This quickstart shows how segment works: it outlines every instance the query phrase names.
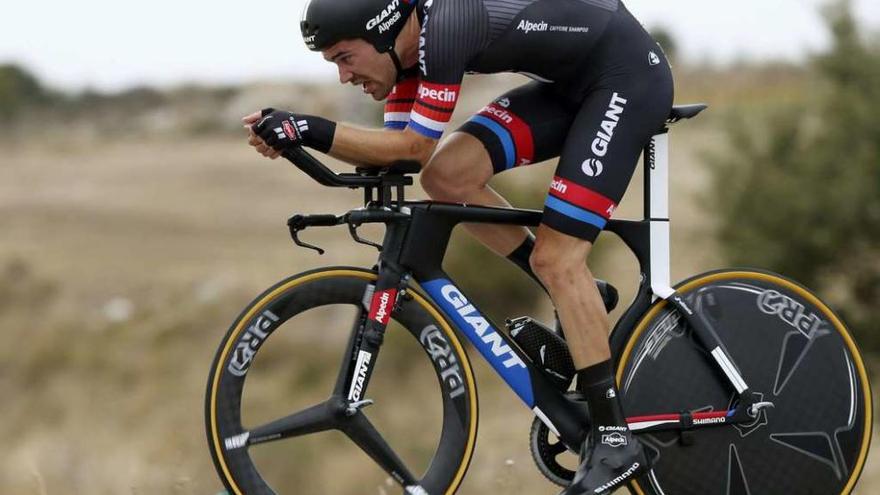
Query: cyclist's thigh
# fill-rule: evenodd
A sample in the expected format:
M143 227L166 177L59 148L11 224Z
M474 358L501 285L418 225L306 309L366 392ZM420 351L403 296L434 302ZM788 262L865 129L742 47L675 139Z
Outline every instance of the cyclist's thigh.
M493 174L492 167L489 157L481 143L471 135L458 132L454 132L440 142L437 149L421 174L422 185L436 196L439 190L465 191L470 189L483 187L491 178ZM462 200L462 198L446 197L435 197L435 199L450 200Z
M658 71L655 77L638 69L602 79L585 99L567 136L558 166L545 203L543 223L556 230L591 242L595 240L618 205L630 181L642 150L652 136L662 128L669 114L672 102L672 80L669 71ZM650 67L646 56L638 62L645 67Z
M494 173L499 173L516 167L549 159L559 155L569 128L580 106L569 102L559 96L547 83L531 82L503 94L476 114L457 130L457 134L466 134L474 137L481 143L489 157Z

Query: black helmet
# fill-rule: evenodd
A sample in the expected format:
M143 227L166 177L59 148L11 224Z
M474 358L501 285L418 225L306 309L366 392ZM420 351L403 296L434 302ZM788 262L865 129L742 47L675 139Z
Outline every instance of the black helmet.
M312 0L305 6L300 26L304 40L308 48L314 51L320 51L342 40L360 38L374 45L379 52L392 52L396 39L416 5L417 0Z

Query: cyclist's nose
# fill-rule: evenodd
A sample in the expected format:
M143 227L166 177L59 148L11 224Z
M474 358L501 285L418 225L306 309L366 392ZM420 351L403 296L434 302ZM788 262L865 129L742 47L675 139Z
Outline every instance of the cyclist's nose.
M353 73L344 69L340 66L338 69L340 83L345 84L349 82L353 79Z

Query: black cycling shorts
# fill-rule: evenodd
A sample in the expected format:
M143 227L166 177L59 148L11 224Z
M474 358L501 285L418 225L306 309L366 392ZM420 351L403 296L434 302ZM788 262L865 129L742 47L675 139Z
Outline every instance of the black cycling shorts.
M623 196L633 174L641 152L652 136L661 131L670 113L673 99L673 81L670 66L659 46L622 5L608 25L578 85L532 82L506 93L484 108L459 129L478 138L490 154L495 173L559 156L560 160L545 203L542 223L558 231L593 242L604 227Z

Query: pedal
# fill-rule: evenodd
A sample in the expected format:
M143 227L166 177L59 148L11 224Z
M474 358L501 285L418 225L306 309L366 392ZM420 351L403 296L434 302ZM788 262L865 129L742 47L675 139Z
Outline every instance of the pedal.
M568 389L576 373L574 365L567 344L556 332L528 316L521 317L507 320L507 327L513 339L526 355L550 380L558 388L564 391Z

